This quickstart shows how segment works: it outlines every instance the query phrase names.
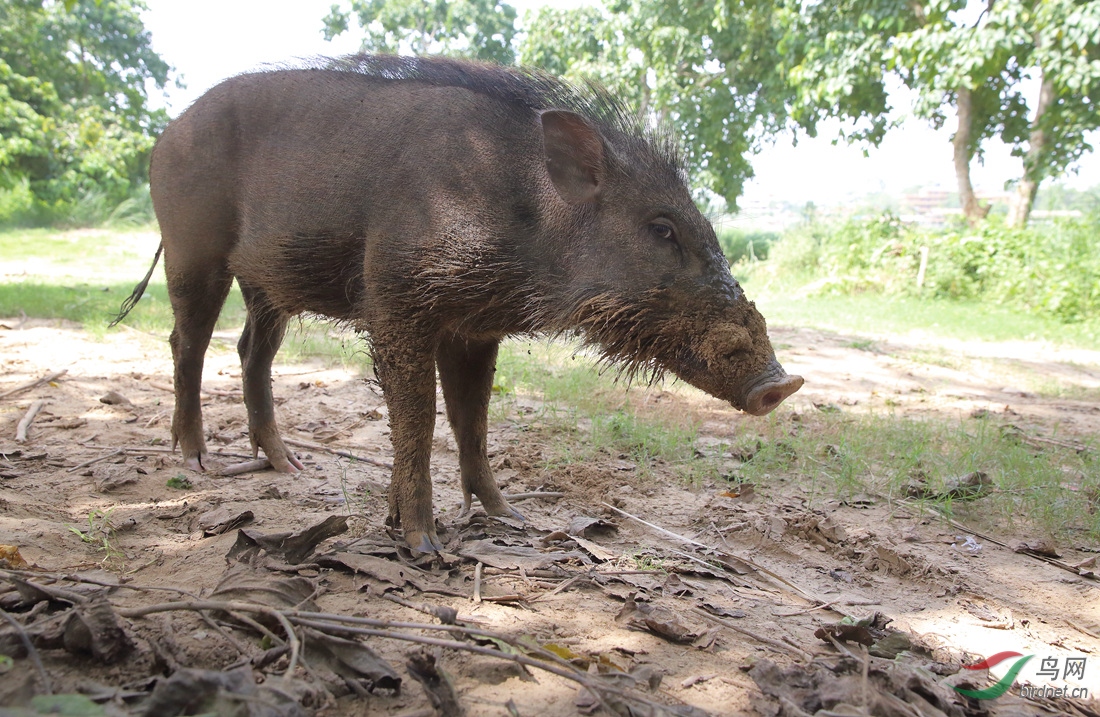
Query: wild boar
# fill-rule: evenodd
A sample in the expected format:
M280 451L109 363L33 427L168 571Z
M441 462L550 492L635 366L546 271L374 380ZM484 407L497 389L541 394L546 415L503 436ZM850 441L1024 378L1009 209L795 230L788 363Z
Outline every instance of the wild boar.
M490 515L514 514L493 479L486 451L487 415L499 342L506 336L573 333L631 376L669 373L756 416L768 413L804 383L777 363L763 318L733 278L710 224L692 202L674 140L597 87L578 87L537 72L445 59L356 56L301 68L237 75L210 90L165 129L152 154L150 177L175 325L170 337L174 361L176 402L171 431L188 468L202 470L207 459L200 408L200 385L205 349L234 277L239 284L249 313L238 345L252 450L262 449L277 470L293 472L303 467L278 434L273 408L270 369L290 317L306 311L349 323L366 336L389 410L394 459L389 498L390 519L414 550L440 549L434 525L430 473L438 369L448 417L458 444L465 507L475 494ZM148 275L125 305L120 320L145 289Z

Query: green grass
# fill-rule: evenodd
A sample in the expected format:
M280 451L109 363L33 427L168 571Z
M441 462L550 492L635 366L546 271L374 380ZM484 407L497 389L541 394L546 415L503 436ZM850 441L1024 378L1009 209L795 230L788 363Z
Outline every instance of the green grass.
M627 387L612 369L600 366L576 345L559 342L506 341L499 353L491 417L495 420L511 420L550 439L546 468L598 460L625 460L634 464L639 475L650 476L659 462L687 480L697 482L704 477L718 475L713 460L695 457L694 450L700 424L689 415L674 416L638 406L647 388L642 386ZM533 413L519 408L522 399L534 400L540 406Z
M975 501L936 502L936 507L977 527L1100 539L1100 472L1093 451L1080 454L1054 447L1039 451L1002 432L994 419L916 419L891 414L867 416L815 413L794 421L788 408L759 421L732 446L702 456L695 451L702 422L680 401L658 404L646 400L647 386L628 388L573 344L509 340L501 348L494 388L492 419L512 421L546 443L548 468L579 462L629 460L641 476L671 474L696 485L711 481L750 482L765 491L806 490L814 502L868 491L892 501L904 498L906 483L922 475L933 489L976 469L988 473L997 487L993 494ZM0 285L0 315L67 319L84 324L93 335L106 330L106 323L148 268L150 237L136 232L39 232L0 232L0 259L9 274ZM1001 307L968 303L863 295L802 298L795 292L764 292L754 297L770 323L820 327L853 334L849 347L876 352L876 341L857 334L904 334L915 332L952 338L989 340L1038 339L1058 344L1097 348L1100 340L1092 324L1065 324ZM362 340L328 322L308 319L292 323L280 360L320 359L361 371L369 362ZM167 337L173 321L160 271L126 325ZM246 312L235 288L222 314L218 330L232 332L242 327ZM914 359L954 367L953 354L933 347ZM11 272L24 259L42 271ZM1048 390L1062 390L1055 381Z
M110 321L116 316L124 299L129 296L134 287L134 283L91 284L82 282L51 284L27 281L0 284L0 317L19 317L24 315L35 318L64 319L80 323L93 335L102 335ZM167 335L172 330L173 318L165 284L150 283L142 299L125 321L126 326L148 332ZM243 326L245 311L239 291L234 290L229 296L218 324L218 330L227 330Z
M893 415L814 414L794 421L779 411L761 423L758 438L761 447L734 474L737 479L763 486L792 481L809 493L811 504L838 496L847 497L867 491L893 501L907 499L907 486L920 481L933 493L943 492L946 483L974 471L984 471L994 482L993 494L974 500L920 500L957 519L1002 535L1011 529L1029 536L1037 532L1063 537L1100 539L1100 505L1096 504L1100 486L1099 462L1095 456L1100 444L1094 440L1089 450L1080 453L1055 446L1039 450L1024 443L993 418L942 419L926 420Z
M744 287L770 325L804 326L827 329L845 333L859 333L904 335L915 331L953 339L994 341L1035 340L1083 348L1100 349L1100 322L1069 324L1008 308L972 302L894 297L878 295L798 296L797 292L785 293L771 291L758 293L749 282Z
M752 483L764 491L805 490L812 505L864 493L931 506L949 516L1003 536L1009 530L1025 536L1042 533L1065 538L1100 539L1100 462L1094 457L1100 441L1081 454L1054 446L1042 450L1026 445L994 418L952 418L918 419L894 414L854 415L845 412L804 414L797 417L785 407L753 423L754 428L714 454L695 451L701 425L679 402L674 412L642 404L646 386L625 387L570 345L506 341L498 363L498 391L493 402L493 419L510 421L543 440L548 471L575 463L624 459L634 463L640 477L651 476L659 469L695 486L709 482ZM907 485L921 479L932 492L941 492L947 482L974 471L986 472L995 483L993 494L976 500L908 500ZM726 467L739 461L741 466L730 473Z

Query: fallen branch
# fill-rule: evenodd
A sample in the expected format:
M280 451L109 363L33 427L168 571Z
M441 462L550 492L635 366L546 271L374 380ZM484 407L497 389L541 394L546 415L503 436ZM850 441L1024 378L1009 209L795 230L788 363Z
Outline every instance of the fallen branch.
M124 454L124 449L116 449L93 459L89 460L67 469L65 472L72 473L78 470L113 457Z
M481 591L482 574L483 568L483 563L478 562L475 568L474 575L474 580L472 600L474 603L478 603L482 602Z
M528 601L530 603L545 599L557 594L565 590L583 578L590 577L588 574L579 574L561 583L551 590L536 596Z
M438 606L414 603L387 592L382 594L382 598L403 606L435 617L445 624L455 625L458 618L457 610L448 606Z
M563 492L541 491L529 492L503 495L507 501L519 501L531 499L554 499L563 497L567 495Z
M348 451L333 448L320 444L302 440L284 437L284 443L290 445L313 450L321 451L384 468L391 470L393 469L392 464L370 457L356 455Z
M977 531L947 516L932 506L924 506L923 509L944 520L953 527L999 546L1050 564L1084 578L1086 583L1094 586L1100 586L1100 582L1094 577L1083 574L1081 570L1064 561L1027 550L1021 552L1013 550L1011 546L991 536ZM901 504L912 506L910 502L902 499Z
M123 446L117 449L124 452L128 455L149 455L170 454L177 453L176 449L164 447ZM250 459L254 457L250 454L216 451L210 451L209 455L225 458L241 458ZM82 447L90 449L95 449L112 450L112 447L88 443L83 443Z
M240 390L234 390L228 391L208 388L206 389L201 389L201 393L215 396L228 397L243 397L243 392ZM171 386L156 382L148 381L148 385L153 388L175 394L175 389Z
M16 387L7 391L0 395L0 399L4 399L21 392L55 380L68 372L67 368L38 379Z
M220 476L232 476L269 469L273 466L268 458L256 459L224 467L215 473Z
M31 424L35 417L45 404L44 400L40 399L35 401L31 404L23 418L19 422L17 426L16 435L15 439L17 443L24 443L27 439L27 432Z
M545 671L584 686L605 701L609 694L656 709L664 707L639 695L606 683L581 671L559 656L547 650L520 644L513 638L503 634L466 626L395 622L375 619L295 610L278 610L270 607L238 601L197 601L167 603L136 608L119 608L116 613L123 617L136 618L155 613L182 610L218 610L226 612L254 612L272 616L281 615L292 624L333 633L379 637L463 651L515 662L521 665ZM462 642L393 631L403 629L438 631L485 637L514 648L515 652L505 652L500 649ZM355 627L355 625L366 625L372 627ZM527 656L528 651L538 657Z
M743 563L748 567L770 577L788 587L802 598L813 604L818 604L818 600L793 583L747 558L741 557L668 530L620 509L605 502L601 502L602 505L626 517L636 521L662 534L712 552L725 559ZM714 566L685 553L675 551L682 556L704 564L713 569Z
M0 608L0 616L11 625L18 635L34 665L37 672L42 683L43 689L46 695L52 695L52 686L39 654L22 624L4 610Z
M808 653L779 641L764 636L706 612L695 606L692 611L712 622L749 637L776 649L795 656L808 662L812 658Z

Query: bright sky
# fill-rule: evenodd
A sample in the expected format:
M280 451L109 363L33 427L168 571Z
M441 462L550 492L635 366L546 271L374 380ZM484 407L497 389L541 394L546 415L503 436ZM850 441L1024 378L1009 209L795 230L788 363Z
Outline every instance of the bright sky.
M175 70L187 89L169 88L166 98L153 97L154 105L167 106L174 117L202 93L225 78L272 63L283 63L319 55L340 55L358 50L359 38L348 32L329 43L322 38L321 21L335 0L297 0L280 4L264 0L146 0L149 9L144 15L154 48ZM916 186L956 189L948 128L936 133L921 120L909 119L865 159L859 148L830 144L836 129L823 129L816 140L801 139L796 148L784 137L754 160L755 178L746 188L745 201L779 198L797 202L814 201L822 206L880 190L895 194ZM1020 176L1020 160L1010 157L1007 147L990 144L984 166L975 163L971 171L976 188L991 192L1001 191L1005 181ZM1082 188L1100 185L1100 158L1086 156L1079 176L1066 179L1067 185ZM537 0L513 2L522 15L524 9L540 4Z

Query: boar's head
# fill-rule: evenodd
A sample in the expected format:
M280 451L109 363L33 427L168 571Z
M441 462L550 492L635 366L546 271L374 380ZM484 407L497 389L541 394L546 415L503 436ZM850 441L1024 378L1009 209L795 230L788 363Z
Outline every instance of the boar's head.
M683 171L671 143L652 133L634 132L570 112L552 110L541 113L548 174L561 203L559 213L570 240L560 260L564 268L568 314L565 323L579 331L587 343L597 346L607 360L622 367L628 375L660 376L666 371L752 415L766 415L803 385L802 377L787 375L775 358L764 319L734 279L709 221L699 212L688 191Z

